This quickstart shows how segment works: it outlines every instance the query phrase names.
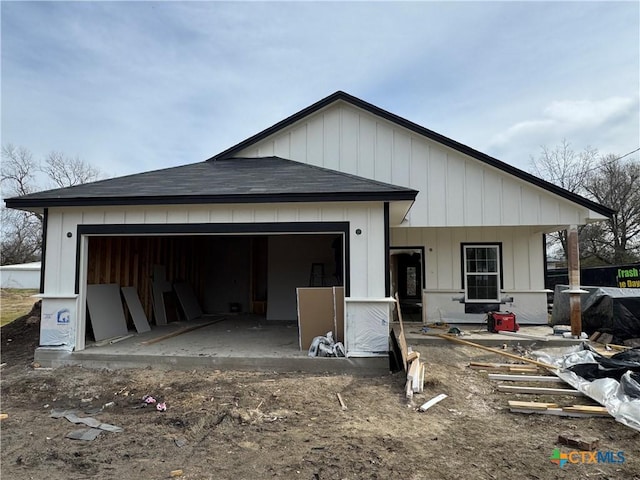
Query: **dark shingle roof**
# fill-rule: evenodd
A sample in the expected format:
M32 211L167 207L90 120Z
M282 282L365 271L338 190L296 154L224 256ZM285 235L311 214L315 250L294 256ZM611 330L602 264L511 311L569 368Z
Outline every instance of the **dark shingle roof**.
M209 203L235 203L349 201L367 201L414 200L418 192L408 188L388 184L276 157L236 158L215 160L99 181L72 187L52 190L6 199L7 207L20 208L60 206L117 205Z
M392 122L418 134L453 149L530 183L608 217L612 216L616 211L593 201L562 188L504 162L419 125L342 91L338 91L321 100L222 152L209 159L213 160L230 157L244 149L318 111L338 101L345 102Z

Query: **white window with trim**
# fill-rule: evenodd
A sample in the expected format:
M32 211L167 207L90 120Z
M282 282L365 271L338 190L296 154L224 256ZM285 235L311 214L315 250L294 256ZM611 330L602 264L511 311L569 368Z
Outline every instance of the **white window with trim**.
M500 244L462 244L463 266L463 279L465 291L465 302L472 303L477 303L500 302L501 276L501 248Z

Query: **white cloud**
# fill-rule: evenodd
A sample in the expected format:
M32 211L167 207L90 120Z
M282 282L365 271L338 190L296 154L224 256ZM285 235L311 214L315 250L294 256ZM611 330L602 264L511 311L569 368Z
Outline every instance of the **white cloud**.
M596 100L561 100L553 101L545 107L537 118L518 122L493 136L486 148L491 153L498 156L519 152L512 160L523 168L530 157L539 154L542 146L551 147L558 145L566 138L577 151L591 146L604 153L624 154L638 147L640 143L640 98L614 96Z
M556 143L555 134L592 137L594 146L637 143L637 107L624 103L637 94L639 81L638 5L634 3L440 2L2 2L2 141L27 146L38 156L54 149L98 163L113 174L125 174L202 160L279 121L340 88L456 140L520 166L519 159L539 150L539 144Z

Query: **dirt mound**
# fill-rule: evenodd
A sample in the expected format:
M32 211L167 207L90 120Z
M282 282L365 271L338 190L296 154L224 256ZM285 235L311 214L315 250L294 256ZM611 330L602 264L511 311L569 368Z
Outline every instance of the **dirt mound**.
M34 352L39 343L40 324L41 312L41 301L37 301L34 305L29 313L5 325L0 328L0 336L1 342L0 357L3 363L7 363L8 367L21 364L30 364L33 360Z

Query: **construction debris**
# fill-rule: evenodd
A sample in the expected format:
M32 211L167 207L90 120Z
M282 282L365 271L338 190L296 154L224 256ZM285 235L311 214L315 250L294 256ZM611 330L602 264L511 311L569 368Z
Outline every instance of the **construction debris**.
M434 405L447 398L447 394L439 394L439 395L433 398L422 405L417 409L421 412L425 411Z
M570 433L570 434L565 433L558 436L558 443L586 451L591 451L599 449L599 439L591 437L592 438L584 438L577 434Z
M557 367L551 364L538 361L530 359L506 352L505 351L485 346L461 339L451 335L445 334L439 334L435 336L442 338L458 343L474 347L504 356L522 361L545 368L551 370L557 369Z
M335 342L333 335L333 332L329 331L325 336L316 336L312 341L308 353L308 357L345 357L346 355L344 345L340 342Z
M488 376L489 380L500 381L525 382L541 382L562 383L564 384L565 382L559 378L555 376L545 375L521 375L501 374L489 373Z
M510 393L533 394L558 395L584 396L584 393L574 389L551 388L519 386L503 385L498 385L498 391Z
M94 428L89 428L87 429L81 429L70 432L64 437L70 439L88 441L92 441L96 439L102 432L102 430Z
M576 417L606 417L610 416L606 408L595 406L585 406L577 405L560 407L556 404L550 404L535 402L510 401L509 402L510 411L516 413L535 414L546 414L559 416Z

